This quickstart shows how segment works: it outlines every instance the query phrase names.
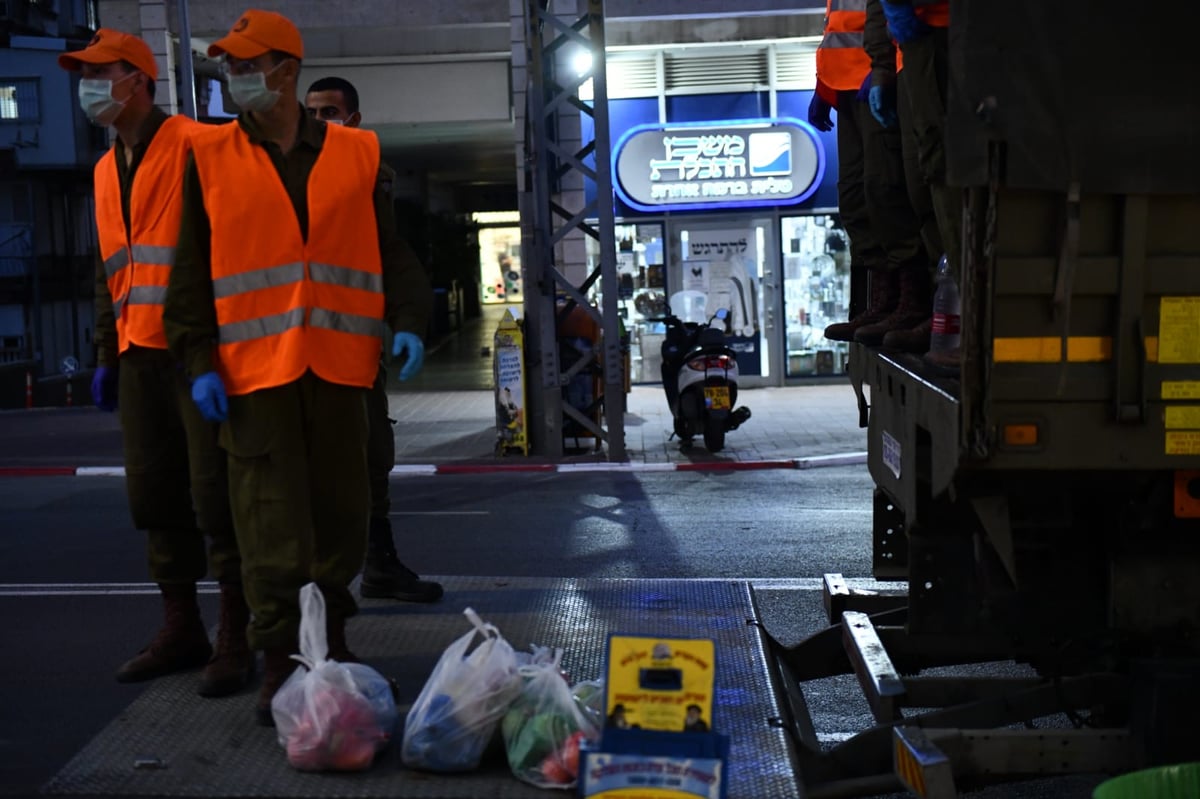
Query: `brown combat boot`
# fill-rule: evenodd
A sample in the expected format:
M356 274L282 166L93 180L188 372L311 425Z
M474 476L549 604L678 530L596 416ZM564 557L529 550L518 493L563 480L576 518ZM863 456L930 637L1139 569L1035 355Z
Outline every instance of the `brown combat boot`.
M882 342L884 348L910 353L921 354L929 352L932 329L932 317L929 317L915 327L905 330L891 330L884 335Z
M262 726L275 727L271 705L273 697L287 680L301 664L291 658L294 650L290 647L285 648L269 648L264 651L264 667L262 680L255 710L257 723Z
M870 270L869 275L869 299L867 309L847 322L831 324L825 328L824 335L827 339L838 341L855 341L855 332L861 327L878 323L887 317L896 307L899 295L897 279L894 272L883 270Z
M854 332L854 340L868 346L879 346L887 333L896 330L908 330L931 318L931 305L932 297L928 272L921 266L910 266L899 271L899 301L892 313L877 323L861 326Z
M237 692L250 683L255 674L256 654L249 648L246 634L250 615L241 583L222 583L218 629L215 649L203 672L198 691L199 695L210 698L226 696Z
M163 599L165 623L149 645L119 667L115 675L118 682L128 683L145 681L169 674L199 667L206 663L212 651L196 598L195 584L159 584Z

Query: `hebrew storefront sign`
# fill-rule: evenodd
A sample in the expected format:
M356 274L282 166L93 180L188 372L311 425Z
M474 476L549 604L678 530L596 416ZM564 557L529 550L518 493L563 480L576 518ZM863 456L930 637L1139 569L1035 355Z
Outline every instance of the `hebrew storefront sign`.
M613 155L614 186L621 201L634 208L648 212L787 205L802 202L816 191L824 174L825 154L819 138L808 125L796 119L773 119L712 123L643 125L631 129L619 139Z

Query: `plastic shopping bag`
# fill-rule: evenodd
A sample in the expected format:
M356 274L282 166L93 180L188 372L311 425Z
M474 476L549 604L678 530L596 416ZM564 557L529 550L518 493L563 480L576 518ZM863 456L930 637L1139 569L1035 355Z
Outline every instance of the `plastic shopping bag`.
M475 769L501 718L520 691L520 678L517 671L517 659L512 648L493 625L484 623L472 609L467 608L464 613L473 626L472 630L455 641L444 651L407 717L402 747L402 761L410 767L443 772L463 771ZM468 653L477 635L483 640Z
M521 693L504 717L501 728L510 767L516 777L535 786L546 788L570 788L576 785L579 766L579 748L582 740L596 741L600 731L583 710L559 667L563 650L555 649L552 660L537 659L519 668L522 681Z
M305 668L297 668L272 699L272 711L280 743L286 750L290 766L303 771L337 770L356 771L369 768L376 754L390 741L398 716L390 684L378 671L366 665L328 660L325 602L319 588L312 582L301 589L300 656L294 656Z

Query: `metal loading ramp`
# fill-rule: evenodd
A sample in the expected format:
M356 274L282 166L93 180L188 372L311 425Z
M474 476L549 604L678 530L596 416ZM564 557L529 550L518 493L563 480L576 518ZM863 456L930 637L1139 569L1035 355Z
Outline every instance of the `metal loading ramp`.
M525 578L447 578L445 599L431 606L363 599L360 614L349 622L348 639L359 656L399 683L402 721L444 648L470 628L461 611L469 606L497 627L517 651L535 644L562 647L572 682L602 677L607 636L612 632L715 639L717 663L714 729L731 735L728 769L728 799L800 799L793 756L770 678L751 587L743 581L529 579ZM511 775L500 747L490 749L479 771L448 775L411 771L400 763L399 729L391 746L379 755L370 771L354 774L306 774L291 769L272 729L255 726L253 715L256 688L226 699L204 699L195 694L196 673L156 681L41 789L44 795L108 797L363 797L462 799L546 797L556 793L524 784Z

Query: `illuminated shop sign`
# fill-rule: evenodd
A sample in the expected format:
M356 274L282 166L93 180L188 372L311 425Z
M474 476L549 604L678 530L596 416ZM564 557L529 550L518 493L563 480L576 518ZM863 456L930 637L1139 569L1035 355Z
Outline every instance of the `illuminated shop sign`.
M825 154L820 140L810 126L793 118L711 123L642 125L625 132L613 150L613 184L623 203L643 211L694 210L704 208L771 206L801 203L817 190L824 174Z

